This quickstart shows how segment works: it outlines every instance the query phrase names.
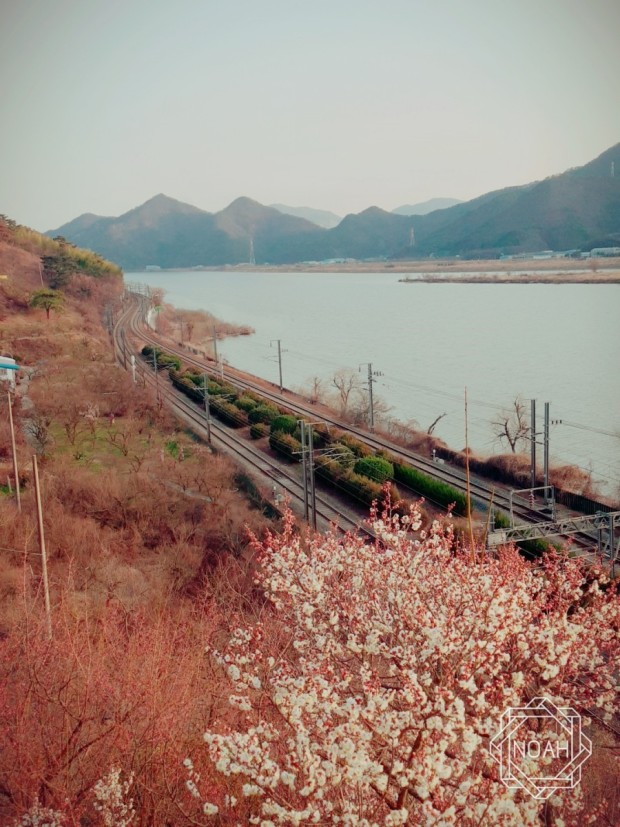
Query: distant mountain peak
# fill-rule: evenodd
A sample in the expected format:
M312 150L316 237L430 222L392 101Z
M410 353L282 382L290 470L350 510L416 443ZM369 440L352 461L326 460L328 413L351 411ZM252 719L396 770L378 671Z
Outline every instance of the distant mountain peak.
M138 212L149 212L156 211L160 214L164 212L191 213L206 213L199 208L171 197L163 193L159 193L140 205L125 213L125 215Z
M53 236L59 234L82 247L90 248L129 269L140 269L151 263L167 268L233 264L248 262L279 264L347 258L357 259L447 257L484 258L549 250L590 250L594 247L620 246L620 144L615 145L589 163L538 182L506 188L449 207L456 199L436 199L406 208L418 214L393 214L373 205L358 214L349 214L334 227L326 230L306 215L297 216L242 196L218 213L210 213L160 193L121 216L112 218L85 214L47 234Z
M392 210L394 214L410 216L413 215L425 215L439 209L445 209L454 206L463 202L458 199L450 198L434 198L429 200L415 204L409 204L403 205Z

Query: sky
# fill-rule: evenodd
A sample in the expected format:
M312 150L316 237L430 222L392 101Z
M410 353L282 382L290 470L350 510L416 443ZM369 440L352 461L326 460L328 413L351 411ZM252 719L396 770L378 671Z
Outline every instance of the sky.
M534 181L585 163L620 141L620 2L614 0L378 0L54 0L4 0L0 17L0 213L41 231L55 228L85 212L118 216L160 192L210 211L221 210L237 197L331 210L342 216L374 205L388 209L437 197L472 198L491 190Z

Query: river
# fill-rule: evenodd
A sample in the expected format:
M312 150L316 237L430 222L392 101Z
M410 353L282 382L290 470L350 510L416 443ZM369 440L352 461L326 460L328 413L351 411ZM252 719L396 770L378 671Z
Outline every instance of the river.
M340 368L360 369L360 378L366 381L368 362L377 373L373 392L392 407L391 415L406 421L414 418L425 431L438 415L446 413L433 432L455 448L465 447L464 390L467 386L470 447L483 455L500 451L490 421L519 395L529 408L529 398L537 398L538 430L542 431L543 402L550 402L551 421L550 450L552 463L569 463L591 471L604 493L620 495L620 333L618 329L620 286L581 284L404 284L396 273L356 273L200 271L127 272L126 279L166 289L165 300L179 307L206 309L227 322L251 325L256 334L223 341L218 348L230 364L275 382L279 381L275 339L281 341L284 386L291 388L308 387L311 377L323 377L328 388L331 375Z

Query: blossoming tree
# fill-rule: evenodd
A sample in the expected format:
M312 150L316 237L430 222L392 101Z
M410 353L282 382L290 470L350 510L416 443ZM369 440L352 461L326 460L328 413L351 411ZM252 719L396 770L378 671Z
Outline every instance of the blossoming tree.
M205 823L279 825L331 824L350 825L538 825L544 807L546 824L584 824L589 803L580 787L542 802L522 792L505 788L488 746L507 707L522 706L537 695L582 711L598 709L609 720L618 701L620 608L619 592L602 572L586 571L579 563L552 555L537 565L524 561L513 547L494 555L457 548L450 527L435 522L428 533L420 532L420 514L413 510L409 517L373 514L374 542L337 534L305 540L294 532L291 518L282 536L271 536L260 550L260 583L268 599L260 623L234 631L225 648L210 651L228 675L231 716L203 734L219 781L201 775L187 758L188 785Z

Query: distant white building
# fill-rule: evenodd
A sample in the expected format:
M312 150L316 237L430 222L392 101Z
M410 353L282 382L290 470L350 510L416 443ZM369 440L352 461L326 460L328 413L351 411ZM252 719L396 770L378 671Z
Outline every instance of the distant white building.
M603 247L599 248L593 248L591 251L591 256L609 257L613 257L620 256L620 247Z
M17 368L18 367L14 359L6 356L0 355L0 381L7 383L9 388L13 391L15 388L15 383Z

